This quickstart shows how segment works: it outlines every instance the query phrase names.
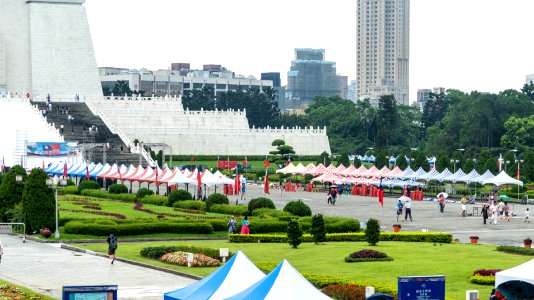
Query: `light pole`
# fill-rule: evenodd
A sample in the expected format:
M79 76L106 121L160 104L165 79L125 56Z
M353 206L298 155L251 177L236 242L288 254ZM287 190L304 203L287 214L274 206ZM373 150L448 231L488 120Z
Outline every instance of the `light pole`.
M57 240L60 236L59 230L58 213L58 185L65 186L66 186L68 180L62 179L55 183L53 179L48 179L47 178L46 183L49 187L54 187L55 189L55 237Z
M456 171L456 164L460 161L456 159L451 159L451 163L455 164L454 165L453 173L457 172Z
M515 162L517 163L517 180L520 180L520 163L522 163L525 161L523 160L517 160L516 158ZM518 200L519 198L519 183L518 185ZM515 157L515 153L517 150L514 151L514 155ZM525 203L528 204L528 203L529 202Z

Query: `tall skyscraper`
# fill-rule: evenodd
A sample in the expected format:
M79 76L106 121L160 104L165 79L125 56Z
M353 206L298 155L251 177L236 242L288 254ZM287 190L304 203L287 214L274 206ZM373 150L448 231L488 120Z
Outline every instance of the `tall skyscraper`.
M373 102L377 100L380 96L393 94L398 104L409 105L409 46L410 0L358 0L357 13L357 81L356 96L359 101L368 98Z
M316 96L338 96L345 99L347 95L347 76L340 76L336 74L336 63L331 61L325 61L325 49L295 48L295 60L292 61L290 69L287 74L288 75L286 91L287 108L302 108L312 103Z

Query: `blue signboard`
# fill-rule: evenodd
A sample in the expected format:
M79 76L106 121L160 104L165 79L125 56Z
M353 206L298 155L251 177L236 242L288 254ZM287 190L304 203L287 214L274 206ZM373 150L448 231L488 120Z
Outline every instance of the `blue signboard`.
M398 277L398 296L400 300L445 300L445 276L439 275L435 276L408 276Z
M117 300L117 295L118 285L99 285L97 286L63 286L62 300Z

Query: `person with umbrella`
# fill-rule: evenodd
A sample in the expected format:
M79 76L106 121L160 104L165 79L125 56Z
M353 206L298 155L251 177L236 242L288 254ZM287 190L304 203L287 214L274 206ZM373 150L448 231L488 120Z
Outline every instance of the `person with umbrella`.
M397 222L399 219L399 215L402 215L403 211L404 205L401 200L402 199L399 199L397 205L396 204L397 214Z
M404 204L405 218L404 220L406 221L409 215L410 221L413 221L411 211L411 198L410 198L406 196L402 196L398 199L400 200L404 200Z

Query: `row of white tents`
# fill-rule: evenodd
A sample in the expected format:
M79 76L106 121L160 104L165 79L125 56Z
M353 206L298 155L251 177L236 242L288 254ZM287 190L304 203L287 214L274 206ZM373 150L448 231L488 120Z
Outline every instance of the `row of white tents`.
M215 299L241 300L248 299L297 299L316 300L331 299L316 288L307 280L292 266L285 260L283 261L267 275L266 275L253 264L243 252L237 251L228 262L205 278L195 283L183 288L170 292L164 294L164 300L182 300Z
M210 187L215 185L234 184L235 180L227 177L218 171L211 173L208 169L199 174L198 168L190 172L187 168L183 170L157 167L153 168L149 166L145 168L141 166L134 167L133 165L128 166L115 164L111 165L107 164L82 163L74 164L69 166L63 163L55 163L45 168L45 172L52 176L56 176L77 177L89 179L103 179L118 180L122 182L134 182L161 185L188 184L196 186L200 184Z
M326 167L320 163L318 166L311 164L305 166L300 163L296 165L290 164L275 172L289 174L299 174L303 175L310 174L316 176L312 181L323 182L328 182L336 184L344 184L349 183L356 184L379 185L382 179L382 185L389 186L403 186L410 185L412 186L423 185L420 181L430 182L428 181L451 182L455 183L458 182L502 185L504 184L523 185L522 181L515 179L511 177L503 171L496 176L488 170L484 173L480 174L474 169L466 174L461 168L453 173L447 168L439 173L435 168L427 172L421 168L415 171L408 166L406 169L402 170L397 166L391 170L385 166L379 170L373 165L368 169L363 165L357 168L353 164L346 168L342 165L336 167L332 165Z

